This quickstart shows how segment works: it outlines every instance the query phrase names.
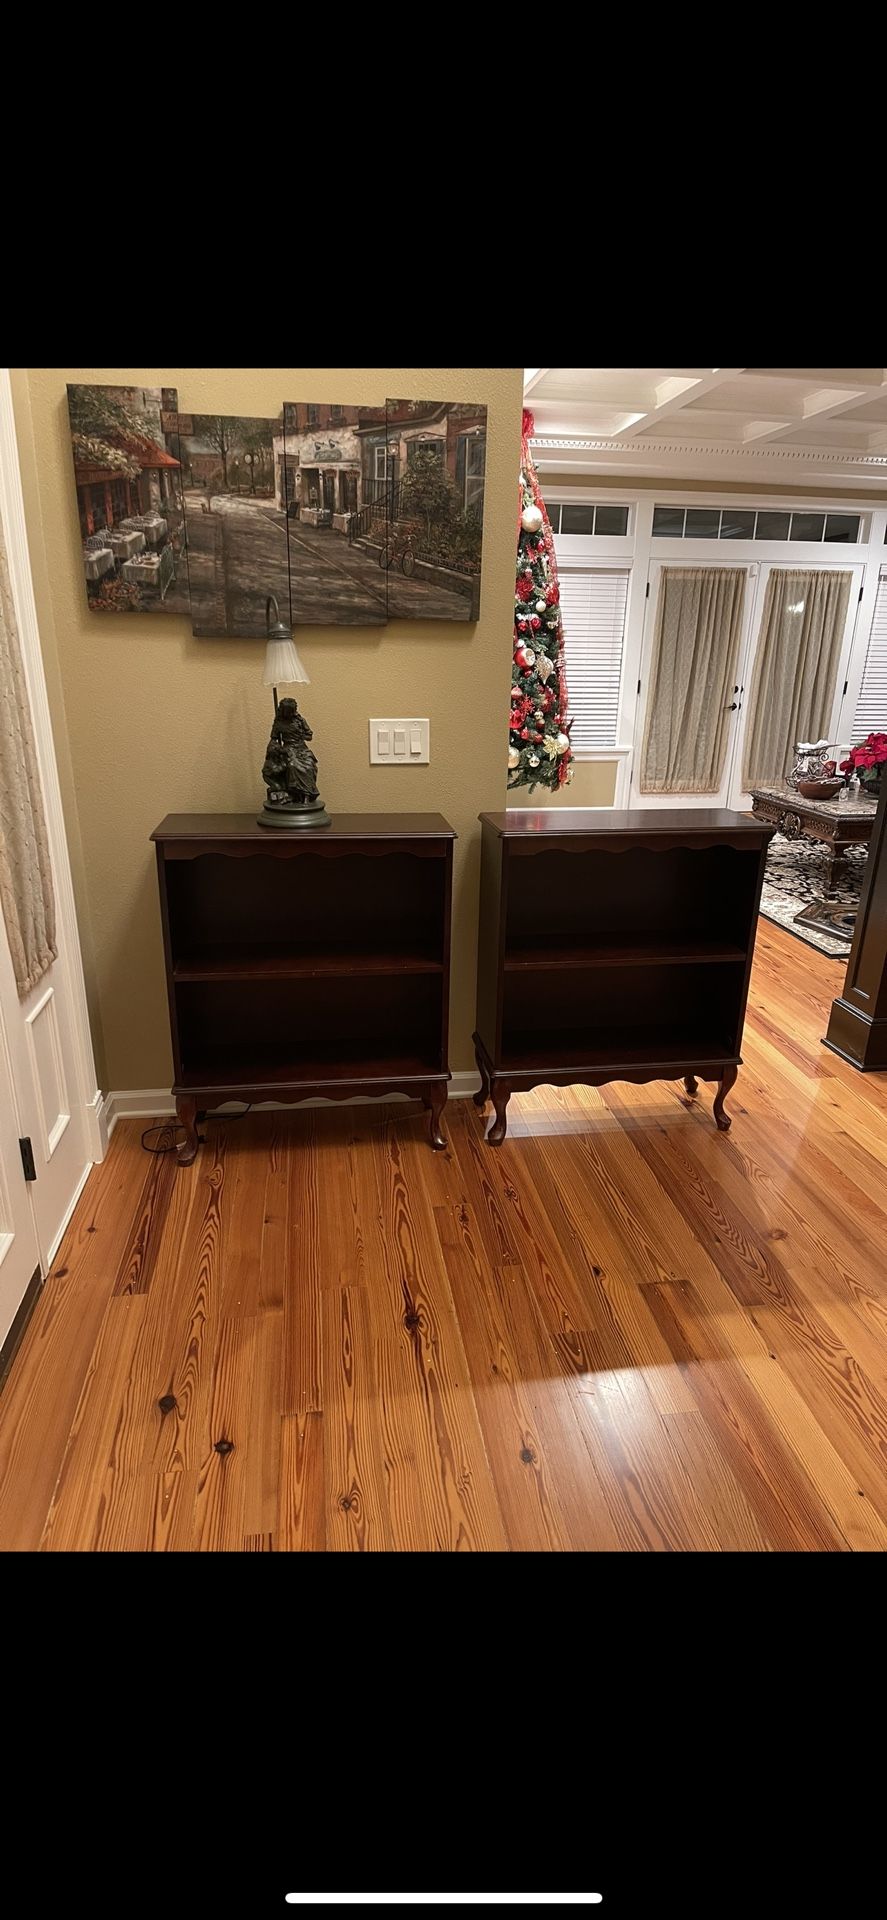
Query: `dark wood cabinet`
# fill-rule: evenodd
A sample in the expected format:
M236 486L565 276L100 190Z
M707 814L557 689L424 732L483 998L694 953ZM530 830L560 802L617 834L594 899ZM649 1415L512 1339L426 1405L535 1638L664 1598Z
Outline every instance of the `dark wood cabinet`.
M175 1078L173 1093L186 1137L178 1156L187 1165L197 1152L197 1111L235 1098L253 1102L400 1092L421 1096L429 1110L431 1144L445 1146L440 1124L448 1084L448 1022L453 830L440 815L340 815L323 831L272 835L248 815L169 815L155 831Z
M684 1078L688 1093L696 1093L696 1077L719 1082L713 1112L721 1130L731 1125L722 1103L736 1078L765 859L773 828L755 819L721 809L625 812L577 809L483 813L477 1004L476 1057L482 1083L476 1104L492 1099L496 1117L488 1139L498 1145L505 1138L509 1094L539 1085Z

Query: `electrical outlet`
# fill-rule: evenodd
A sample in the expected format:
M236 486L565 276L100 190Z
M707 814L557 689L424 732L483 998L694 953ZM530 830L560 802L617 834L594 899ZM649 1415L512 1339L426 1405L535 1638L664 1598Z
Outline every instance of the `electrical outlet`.
M370 764L424 765L430 763L430 725L428 719L369 719Z

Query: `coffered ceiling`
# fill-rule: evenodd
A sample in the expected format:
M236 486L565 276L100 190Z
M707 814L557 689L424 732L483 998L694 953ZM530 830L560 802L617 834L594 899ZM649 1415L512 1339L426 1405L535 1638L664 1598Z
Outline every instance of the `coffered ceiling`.
M714 479L769 479L775 483L812 482L881 489L887 486L887 368L529 368L525 370L525 398L535 417L534 453L540 469L690 475Z

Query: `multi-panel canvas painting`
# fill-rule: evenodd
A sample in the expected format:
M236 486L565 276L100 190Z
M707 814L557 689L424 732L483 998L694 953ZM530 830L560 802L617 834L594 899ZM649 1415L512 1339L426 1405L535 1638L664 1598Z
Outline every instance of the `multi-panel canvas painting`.
M274 593L283 617L298 625L379 625L390 619L477 620L480 598L487 415L479 404L401 399L374 407L340 403L286 402L277 418L179 413L174 389L68 388L88 600L99 609L188 611L197 636L259 636L265 632L265 598Z
M385 411L352 405L293 403L284 406L282 458L278 466L280 499L287 515L292 617L294 624L381 624L388 618L388 574L380 558L385 528L384 484L378 487L378 512L374 508L375 494L376 446L385 447Z
M90 607L99 612L140 612L189 613L190 601L179 443L176 389L79 384L67 388L75 482L87 596Z
M286 520L278 506L275 487L275 449L280 440L280 420L245 416L182 414L179 419L182 469L189 558L192 629L197 636L258 636L264 633L266 596L275 594L283 618L289 618L289 568Z
M386 404L386 521L389 618L429 618L451 620L478 619L482 550L487 415L485 406L434 401L390 400Z

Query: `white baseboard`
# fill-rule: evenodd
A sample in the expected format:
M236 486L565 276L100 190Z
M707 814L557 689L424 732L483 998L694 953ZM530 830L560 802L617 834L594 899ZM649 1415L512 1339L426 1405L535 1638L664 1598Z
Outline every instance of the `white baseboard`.
M175 1114L175 1103L168 1089L125 1089L112 1091L105 1097L101 1112L101 1123L109 1140L118 1120L125 1118L161 1118ZM254 1104L257 1110L282 1111L294 1106L298 1108L367 1105L375 1105L387 1096L356 1095L345 1100L333 1101L320 1097L313 1097L297 1103L269 1100ZM448 1089L448 1098L468 1098L478 1090L481 1081L475 1070L463 1070L453 1073ZM232 1100L214 1110L224 1112L227 1105L236 1110L242 1103ZM386 1097L391 1101L408 1099L406 1095L392 1094Z
M98 1089L85 1109L87 1146L92 1163L100 1163L104 1158L108 1148L109 1130L107 1115L107 1102Z
M133 1117L157 1118L175 1114L175 1104L168 1089L126 1089L109 1092L104 1098L104 1116L108 1139L113 1135L118 1119Z

